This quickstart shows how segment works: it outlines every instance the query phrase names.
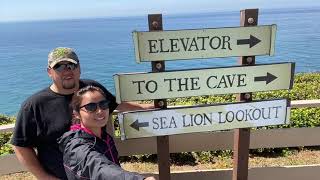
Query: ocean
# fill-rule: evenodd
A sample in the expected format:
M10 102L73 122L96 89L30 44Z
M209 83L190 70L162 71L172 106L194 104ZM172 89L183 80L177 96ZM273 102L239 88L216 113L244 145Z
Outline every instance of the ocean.
M96 79L114 93L113 75L117 73L140 72L151 72L151 63L136 64L132 36L132 31L148 31L147 15L138 17L98 18L94 19L60 20L25 22L6 22L0 23L0 101L0 114L11 115L16 115L22 102L30 95L50 85L51 81L46 72L47 56L50 50L58 46L71 47L75 49L81 61L82 78ZM296 72L315 72L320 71L320 8L309 8L297 9L260 9L258 24L263 25L277 24L275 56L256 56L256 63L296 62ZM234 27L239 26L240 11L236 12L219 12L192 14L169 15L163 14L163 26L165 30L211 28ZM230 58L216 58L196 60L166 61L166 70L213 67L237 65L237 57Z

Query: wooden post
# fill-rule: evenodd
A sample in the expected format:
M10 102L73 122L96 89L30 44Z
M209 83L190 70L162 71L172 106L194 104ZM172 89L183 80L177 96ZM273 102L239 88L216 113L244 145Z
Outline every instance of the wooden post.
M250 134L250 129L248 128L244 128L242 129L235 129L234 132L234 152L233 175L233 180L247 180L248 178L248 162L249 156ZM258 9L246 9L240 11L240 26L256 26L258 21ZM240 65L247 66L254 65L255 63L255 56L243 56L239 58L240 62ZM247 102L252 101L252 92L247 92L249 93L245 93L237 94L237 100L239 101L243 101Z
M169 137L167 136L158 136L157 139L157 150L159 174L159 180L170 180L170 163L169 142ZM148 17L149 31L162 31L163 29L162 18L162 14L149 14ZM164 61L153 61L152 63L151 61L152 68L152 72L161 72L165 71L165 65ZM155 108L167 109L167 103L166 99L156 99L155 101L154 99L154 104Z

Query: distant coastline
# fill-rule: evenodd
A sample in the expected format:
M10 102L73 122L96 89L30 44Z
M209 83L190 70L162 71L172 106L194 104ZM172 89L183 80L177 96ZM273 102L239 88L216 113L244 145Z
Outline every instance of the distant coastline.
M146 14L141 15L123 16L109 16L93 17L71 18L67 19L63 18L59 19L46 19L34 20L12 21L1 21L0 19L0 24L3 23L25 23L46 22L51 22L68 21L95 20L104 19L111 20L128 19L133 19L145 17L148 15ZM265 8L253 7L255 8L259 8L260 14L273 14L280 13L278 14L288 13L305 13L309 11L320 11L320 6L310 7L312 6L307 6L303 7L292 7L286 8L288 7L274 8ZM169 18L178 17L180 18L184 18L196 16L205 16L212 15L212 13L216 14L217 15L230 15L239 13L240 9L238 10L229 10L223 11L219 10L215 11L200 12L180 13L175 14L171 13L169 14L163 13L163 15Z

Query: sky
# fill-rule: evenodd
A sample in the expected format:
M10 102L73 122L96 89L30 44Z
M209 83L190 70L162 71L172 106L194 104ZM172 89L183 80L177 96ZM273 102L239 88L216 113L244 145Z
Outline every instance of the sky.
M113 17L136 16L158 13L169 15L172 14L196 13L207 12L238 11L242 9L257 8L261 9L288 8L320 7L320 0L238 0L222 0L218 1L214 0L136 0L0 0L0 22L15 21L51 20L56 19L76 19L102 17Z

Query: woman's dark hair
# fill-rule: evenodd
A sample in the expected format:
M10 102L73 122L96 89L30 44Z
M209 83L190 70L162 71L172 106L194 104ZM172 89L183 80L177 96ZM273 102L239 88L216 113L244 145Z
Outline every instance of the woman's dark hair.
M106 96L104 92L98 87L90 85L88 86L86 86L80 89L73 95L71 103L70 102L70 107L72 111L72 120L73 124L78 123L79 123L79 119L75 118L73 111L74 112L78 112L79 114L81 102L83 98L83 94L85 94L87 92L93 92L97 91L100 92L106 99Z

